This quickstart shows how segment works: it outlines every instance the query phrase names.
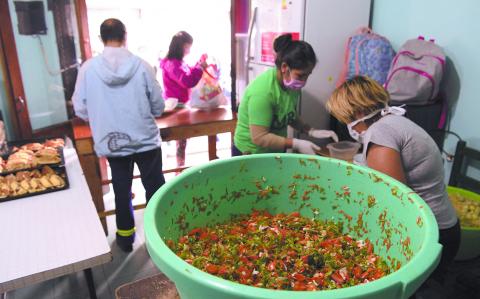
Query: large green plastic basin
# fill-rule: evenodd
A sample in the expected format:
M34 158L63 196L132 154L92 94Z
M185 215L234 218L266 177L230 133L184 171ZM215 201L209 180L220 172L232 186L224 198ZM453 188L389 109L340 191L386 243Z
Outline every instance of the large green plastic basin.
M239 157L211 162L202 166L190 168L158 190L148 204L144 218L147 248L156 266L175 283L182 299L295 298L311 299L332 298L365 298L374 299L407 298L422 284L438 264L441 248L438 242L438 227L431 211L422 199L401 183L381 173L345 162L328 158L288 154L264 154ZM303 216L343 221L345 229L351 236L362 239L369 238L375 246L375 252L392 263L401 262L402 266L399 270L379 280L352 287L328 291L304 292L270 290L243 285L225 280L199 270L175 255L166 245L164 240L170 238L176 239L192 228L229 220L232 215L250 213L252 209L266 209L271 213L299 211ZM280 194L271 194L269 198L259 198L259 188L274 186ZM312 190L311 184L317 184L325 189L308 194L309 198L302 198L305 190ZM294 187L298 196L290 196Z
M461 242L455 259L460 261L465 260L473 259L480 255L480 227L469 227L461 223ZM450 196L458 195L467 199L480 202L480 195L476 193L460 188L451 186L447 186L447 191Z

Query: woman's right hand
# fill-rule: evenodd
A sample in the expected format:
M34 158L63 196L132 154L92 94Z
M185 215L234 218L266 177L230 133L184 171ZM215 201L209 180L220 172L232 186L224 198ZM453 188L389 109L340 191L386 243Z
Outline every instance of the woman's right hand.
M294 138L292 141L292 149L295 150L300 153L305 154L315 155L317 153L316 152L320 151L320 147L315 144L312 142L307 140L297 139Z

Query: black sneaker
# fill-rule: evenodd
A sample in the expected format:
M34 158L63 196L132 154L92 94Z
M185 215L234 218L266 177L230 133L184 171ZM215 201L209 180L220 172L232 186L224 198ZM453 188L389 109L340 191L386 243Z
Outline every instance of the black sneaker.
M125 237L121 236L117 234L116 235L116 243L117 245L123 252L128 253L132 252L133 250L133 243L135 236L135 234L131 235L133 236Z

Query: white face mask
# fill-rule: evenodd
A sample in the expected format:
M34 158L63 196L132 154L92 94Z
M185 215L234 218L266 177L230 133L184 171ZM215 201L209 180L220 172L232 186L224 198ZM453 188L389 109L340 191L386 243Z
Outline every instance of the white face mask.
M371 118L377 114L378 114L380 110L377 110L363 117L348 124L347 125L348 130L351 137L355 140L361 143L362 143L363 139L364 134L365 136L366 131L360 132L356 131L353 127L354 127L359 123L366 120Z
M348 130L351 137L355 140L361 143L363 142L363 138L366 132L366 130L362 132L359 132L352 128L355 126L359 123L366 120L371 118L380 112L382 117L386 115L391 114L400 116L405 114L406 110L401 107L405 106L404 105L397 107L393 107L387 106L383 109L377 110L363 117L348 124L347 125Z

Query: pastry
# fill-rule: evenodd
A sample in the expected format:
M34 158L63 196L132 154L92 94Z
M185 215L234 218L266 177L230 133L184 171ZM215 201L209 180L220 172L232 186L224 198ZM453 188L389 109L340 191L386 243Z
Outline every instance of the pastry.
M46 190L46 189L40 182L38 178L32 178L30 181L30 185L32 189L38 192Z
M50 175L55 174L55 172L52 168L48 166L44 166L41 171L41 174L44 175Z
M47 176L42 176L39 180L42 186L46 188L51 188L53 187L49 180L48 181Z
M65 183L63 179L59 176L56 174L54 174L49 177L49 181L53 184L52 185L58 188L64 187Z
M20 196L25 194L29 192L25 189L19 186L19 187L14 194L16 196Z
M5 182L4 181L0 183L0 198L4 198L9 196L10 192L10 190L9 185Z
M0 173L4 171L5 169L5 162L1 156L0 158Z
M57 139L51 139L47 140L44 144L45 147L53 147L55 148L60 147L64 147L64 139L60 138L55 138Z
M17 172L15 176L16 176L17 180L21 181L22 180L29 179L31 176L31 172L27 171L20 171L18 172Z
M34 152L39 150L43 148L45 146L40 143L29 143L24 145L23 146L22 144L21 149L29 150Z
M61 160L57 149L50 147L45 147L35 153L36 160L38 164L55 164L60 162Z
M33 152L26 150L22 150L10 155L8 159L5 167L8 171L31 168L36 166L37 164L36 160L33 155Z

